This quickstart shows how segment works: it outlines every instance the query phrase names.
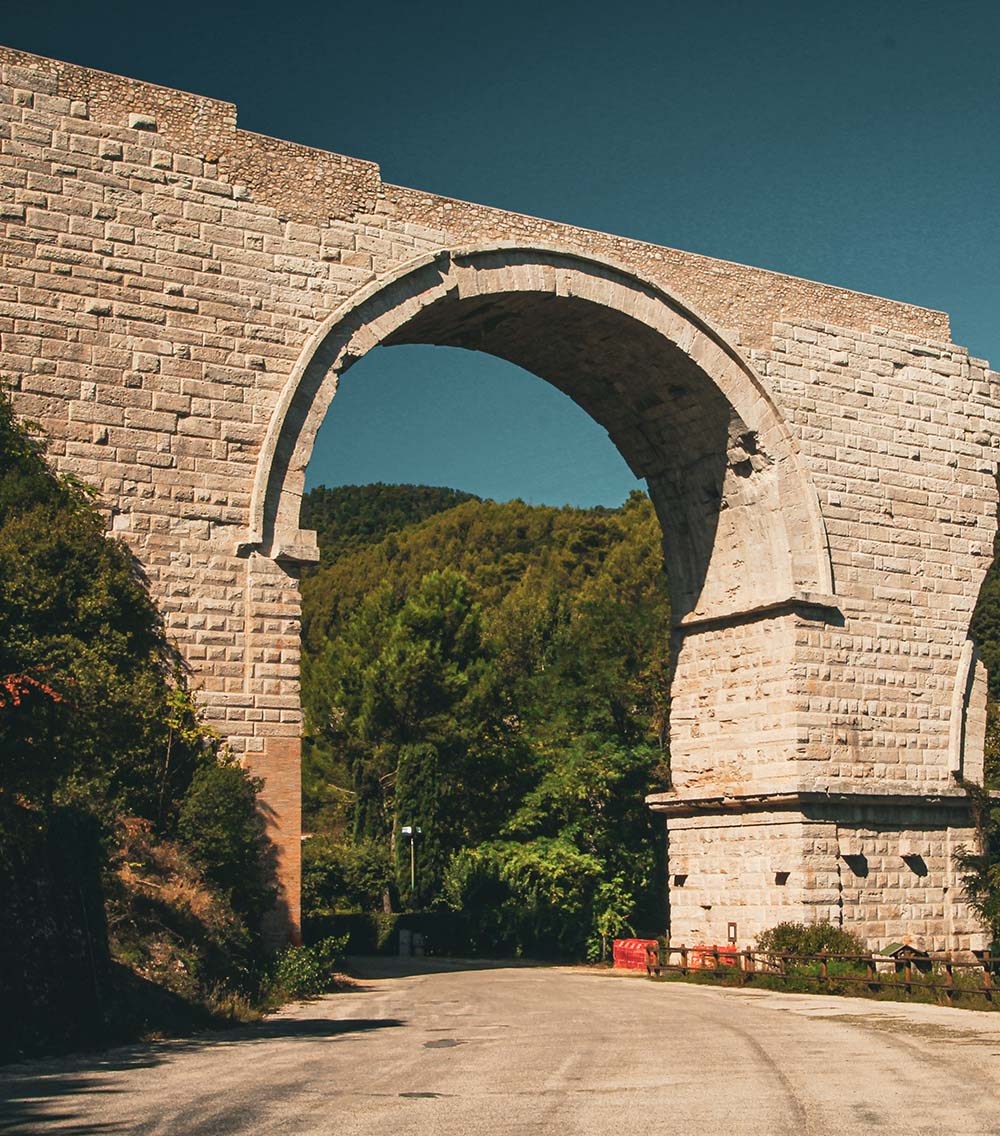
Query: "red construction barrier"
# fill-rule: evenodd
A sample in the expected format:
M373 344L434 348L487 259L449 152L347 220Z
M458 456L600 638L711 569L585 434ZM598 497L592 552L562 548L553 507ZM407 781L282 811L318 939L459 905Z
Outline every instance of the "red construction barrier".
M657 945L656 939L615 939L613 943L613 962L614 968L625 969L645 970L647 963L647 948L651 947L655 949Z
M719 947L702 945L689 948L687 964L690 970L724 968L737 968L739 964L737 947Z

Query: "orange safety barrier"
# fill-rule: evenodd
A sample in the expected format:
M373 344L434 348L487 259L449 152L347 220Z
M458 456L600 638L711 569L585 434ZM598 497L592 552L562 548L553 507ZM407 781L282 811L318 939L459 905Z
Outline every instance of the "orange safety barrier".
M628 939L615 939L613 943L613 964L616 969L632 969L645 971L647 966L647 948L656 948L658 944L656 939L645 939L632 938Z
M700 945L689 947L687 967L692 970L707 969L735 968L739 966L738 950L734 947L724 947Z

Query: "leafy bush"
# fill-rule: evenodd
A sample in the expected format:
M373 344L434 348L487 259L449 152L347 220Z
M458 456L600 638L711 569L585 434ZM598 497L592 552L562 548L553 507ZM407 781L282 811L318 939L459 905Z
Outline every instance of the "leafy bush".
M304 917L308 919L331 914L335 912L368 911L381 907L384 893L391 886L393 873L388 849L384 843L374 840L363 840L355 844L347 844L326 836L314 836L303 842L302 887L302 908Z
M525 843L497 842L463 850L452 859L445 877L445 888L452 908L466 912L477 926L481 948L490 953L551 957L582 956L591 929L593 901L600 883L603 865L596 857L580 851L566 840L539 838Z
M254 927L274 902L274 891L265 854L266 850L264 821L257 807L257 795L263 783L252 777L234 760L223 757L216 763L202 765L195 773L181 803L176 833L206 878L227 896L235 912Z
M792 922L783 922L761 933L756 939L756 950L771 954L816 955L825 952L832 954L856 955L869 953L867 945L855 935L828 921L809 924Z
M608 958L609 944L614 938L635 934L635 929L629 921L636 904L635 897L620 875L599 885L594 900L594 930L587 942L587 959L591 962L604 961Z
M270 982L270 995L274 1001L311 999L331 991L334 987L333 975L336 968L342 962L346 952L348 935L336 937L328 937L311 946L289 946L280 951L274 960Z

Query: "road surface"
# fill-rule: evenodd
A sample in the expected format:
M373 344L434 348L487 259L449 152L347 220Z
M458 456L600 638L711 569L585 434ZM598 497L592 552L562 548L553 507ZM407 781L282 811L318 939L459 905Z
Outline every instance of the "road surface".
M0 1133L92 1133L188 1136L279 1133L297 1136L540 1134L550 1135L806 1136L884 1133L1000 1135L1000 1014L827 997L668 984L571 968L489 967L371 961L358 989L289 1009L263 1023L232 1032L0 1068Z

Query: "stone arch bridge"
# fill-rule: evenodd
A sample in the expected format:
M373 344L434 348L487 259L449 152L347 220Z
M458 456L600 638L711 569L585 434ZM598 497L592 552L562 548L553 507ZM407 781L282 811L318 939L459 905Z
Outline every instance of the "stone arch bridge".
M43 425L54 465L96 486L112 528L141 560L172 636L190 667L205 714L264 781L290 928L298 927L300 706L298 693L300 564L316 558L314 535L298 528L305 467L340 374L375 345L421 342L485 350L529 369L569 394L604 427L635 473L646 480L665 532L675 619L671 735L674 788L649 800L668 824L671 932L677 942L746 942L779 919L833 918L879 942L905 937L921 947L974 948L982 942L952 867L955 846L975 840L964 783L981 781L986 686L967 632L996 529L994 373L953 342L943 313L386 184L373 164L238 130L233 105L0 48L0 367L19 412Z

